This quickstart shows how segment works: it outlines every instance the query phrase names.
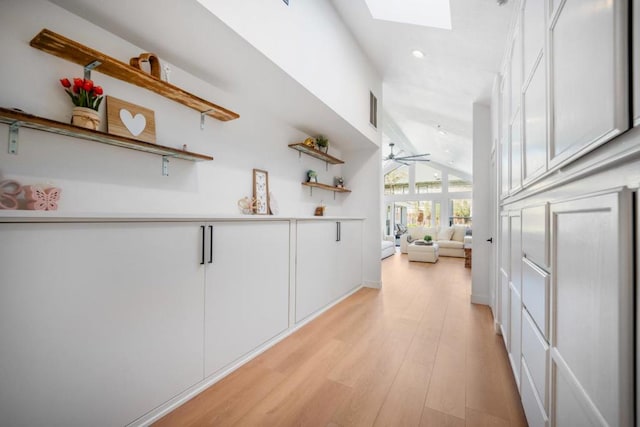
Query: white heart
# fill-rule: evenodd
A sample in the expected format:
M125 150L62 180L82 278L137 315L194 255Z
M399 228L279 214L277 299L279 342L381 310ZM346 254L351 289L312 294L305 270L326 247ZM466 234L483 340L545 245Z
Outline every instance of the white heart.
M119 115L122 122L133 136L137 136L141 134L144 130L146 126L146 120L144 116L140 112L134 116L126 109L121 109Z

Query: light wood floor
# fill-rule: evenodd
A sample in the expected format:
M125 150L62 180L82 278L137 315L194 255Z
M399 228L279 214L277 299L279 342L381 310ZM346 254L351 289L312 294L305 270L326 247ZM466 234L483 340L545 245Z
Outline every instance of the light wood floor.
M382 262L383 290L363 289L159 421L156 426L450 426L527 426L501 338L493 332L490 309L470 303L470 269L464 269L464 259L443 257L435 264L408 262L406 255L396 254Z

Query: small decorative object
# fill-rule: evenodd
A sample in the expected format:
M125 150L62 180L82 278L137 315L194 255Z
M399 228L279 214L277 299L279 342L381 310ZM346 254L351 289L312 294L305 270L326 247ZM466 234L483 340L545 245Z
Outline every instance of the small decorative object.
M71 124L81 127L93 130L97 130L100 123L100 119L97 112L102 101L103 97L103 89L99 86L95 86L92 80L88 79L73 78L73 86L68 78L64 78L59 81L71 99L74 105Z
M430 235L425 235L423 239L426 245L433 245L432 236Z
M321 135L320 135L315 138L315 141L320 150L327 154L328 151L329 142L328 140L325 136Z
M2 180L0 183L0 209L18 209L18 204L17 197L22 191L22 187L17 181L11 180Z
M257 169L253 169L253 196L255 200L254 214L269 215L269 198L268 175L267 171Z
M154 111L110 96L108 96L106 101L107 109L107 132L111 134L132 138L151 143L156 143L155 124L155 120Z
M269 206L270 214L274 215L278 215L279 213L279 206L272 192L270 192L269 195Z
M39 186L24 186L23 189L25 193L26 209L31 210L57 210L61 192L60 188L53 187L44 189Z
M411 235L407 235L407 238L406 239L408 243L410 243L414 241L413 237Z
M334 177L334 181L335 187L340 188L344 188L344 181L342 177Z
M314 148L315 148L315 141L314 139L309 137L310 138L306 138L303 142L303 144L309 147Z
M142 66L144 63L148 63L150 69L149 73L154 77L160 80L161 78L161 67L160 62L158 58L155 54L151 53L141 53L139 57L135 57L131 58L129 62L132 67L145 71Z
M165 63L163 67L165 77L165 81L168 83L170 83L170 77L171 69L169 65Z
M317 172L312 170L308 170L307 173L307 182L312 182L317 183Z
M324 216L325 208L326 207L322 204L322 200L321 203L318 207L315 208L314 216Z
M248 197L244 197L238 201L238 206L243 214L253 214L255 207L256 203L255 199L252 199Z

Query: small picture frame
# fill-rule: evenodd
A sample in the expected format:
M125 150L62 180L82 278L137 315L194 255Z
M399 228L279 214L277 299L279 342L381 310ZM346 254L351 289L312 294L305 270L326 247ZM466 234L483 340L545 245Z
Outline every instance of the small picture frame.
M155 116L153 111L144 107L107 95L106 103L107 109L107 132L116 135L156 144L155 120Z
M269 196L268 175L267 171L257 169L253 169L253 196L256 201L254 211L255 214L264 215L269 215Z

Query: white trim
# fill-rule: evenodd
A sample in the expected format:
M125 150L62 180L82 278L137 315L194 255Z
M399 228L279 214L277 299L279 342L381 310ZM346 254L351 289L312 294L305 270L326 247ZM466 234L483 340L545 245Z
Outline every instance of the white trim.
M383 284L382 281L374 281L364 280L363 283L362 287L365 288L381 289Z
M476 304L485 305L490 307L491 300L490 295L486 294L472 294L470 299L472 304Z

